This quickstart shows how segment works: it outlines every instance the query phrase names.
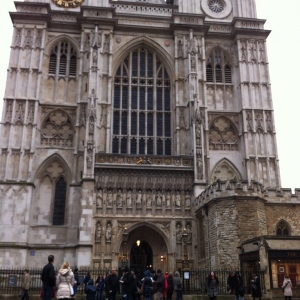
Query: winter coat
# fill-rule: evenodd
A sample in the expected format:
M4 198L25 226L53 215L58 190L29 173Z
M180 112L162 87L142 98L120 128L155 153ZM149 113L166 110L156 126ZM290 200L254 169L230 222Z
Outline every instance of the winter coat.
M218 278L216 278L213 280L212 281L210 277L208 279L207 277L206 284L207 294L210 298L213 297L217 296L218 292L219 282Z
M165 288L165 279L163 274L159 274L161 275L158 275L156 282L157 287L157 291L163 293Z
M95 288L94 283L92 279L90 279L87 284L85 288L85 292L87 296L86 295L86 300L95 300L96 292L96 286Z
M43 283L43 284L49 286L54 287L56 282L56 279L54 267L52 263L47 263L49 264L45 265L42 271L41 279Z
M236 272L234 276L234 280L233 281L234 285L235 295L238 295L242 297L244 296L243 279L241 275L240 274Z
M22 288L25 288L23 289L28 290L30 286L31 279L31 275L30 277L29 273L26 273L24 276L23 282L22 284Z
M170 274L167 280L168 284L168 288L167 293L172 293L174 291L173 276L171 275Z
M291 297L293 293L292 292L292 283L290 279L291 278L285 278L283 283L282 288L284 288L284 296L286 296Z
M72 288L75 282L74 277L74 275L71 269L69 268L67 269L60 269L58 273L58 275L56 279L56 285L57 291L56 295L57 299L67 298L71 298L70 286L71 284Z
M144 277L141 281L144 287L143 288L143 294L145 298L148 298L152 296L153 290L153 280L151 276L151 274L149 270L146 270L144 273Z
M176 271L173 279L173 286L175 291L180 290L182 290L182 284L180 276L178 271Z
M97 291L103 291L104 289L105 283L104 285L104 280L102 279L100 280L99 278L98 283L96 280L96 287Z
M123 277L123 290L124 294L133 294L135 291L135 281L132 273L129 271L130 272L125 273Z
M261 287L259 278L257 277L255 277L251 282L252 297L255 298L260 297L258 298L262 297Z
M109 293L111 290L114 294L115 293L119 291L119 280L118 276L114 273L109 275L105 278L105 289L106 293Z

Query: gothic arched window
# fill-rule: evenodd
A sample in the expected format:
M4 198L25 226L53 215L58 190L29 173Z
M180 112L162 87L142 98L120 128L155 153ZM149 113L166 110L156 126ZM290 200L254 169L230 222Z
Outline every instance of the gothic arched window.
M206 79L208 83L225 83L230 84L232 83L232 79L231 68L229 63L224 52L218 49L214 49L210 55L206 66Z
M171 93L170 80L165 67L155 53L144 48L140 48L131 52L120 65L115 75L114 82L113 115L113 125L112 152L126 154L171 155Z
M277 224L276 231L276 235L279 236L289 236L290 234L290 228L287 222L283 220L282 220Z
M67 185L63 177L60 177L57 181L55 187L54 198L53 219L53 225L64 225L65 221L65 209L66 201Z
M69 43L65 42L60 42L53 48L50 55L49 64L49 69L48 74L51 75L58 77L61 76L67 76L74 77L76 76L77 62L77 55L75 50Z
M235 127L228 119L221 116L215 119L210 126L209 133L209 146L210 150L222 150L237 151L238 149L238 133Z

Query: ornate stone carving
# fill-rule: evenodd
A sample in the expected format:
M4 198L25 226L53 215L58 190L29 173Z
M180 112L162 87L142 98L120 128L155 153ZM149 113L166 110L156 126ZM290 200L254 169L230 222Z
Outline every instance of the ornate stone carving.
M7 100L6 105L6 110L5 115L4 122L6 122L10 123L12 120L12 112L13 102L11 100Z
M107 195L107 205L108 207L112 207L113 205L113 196L112 191L113 190L109 189Z
M269 132L273 132L272 119L271 114L270 112L266 112L265 115L267 130Z
M180 222L177 222L176 225L176 242L179 243L182 241L182 226Z
M191 199L190 192L187 190L185 193L185 207L188 208L191 206Z
M22 29L16 29L15 37L14 41L14 45L15 47L19 47L21 46L22 36Z
M256 112L255 116L256 126L256 131L260 133L263 133L264 131L263 124L263 120L262 113L260 112Z
M43 31L41 30L37 30L36 34L35 43L35 47L37 48L41 48L42 46Z
M101 240L101 233L102 229L101 227L101 223L99 220L96 224L95 237L96 242L100 242Z
M96 204L97 208L101 208L103 204L103 191L104 190L100 189L99 190L96 197Z
M121 189L119 189L117 195L117 207L122 207L123 205L123 194Z
M15 124L22 125L24 122L24 113L25 115L24 107L24 103L20 101L18 102L17 103L17 110L15 114Z
M130 188L127 193L126 200L126 204L127 208L131 208L132 206L132 192Z
M23 46L24 48L28 48L31 49L33 45L33 33L31 29L27 29L26 32L26 34L24 38Z
M175 194L175 206L176 208L180 208L181 206L181 197L180 192L178 189Z
M157 194L156 201L156 205L157 207L161 207L162 205L162 196L161 191L158 191Z
M28 105L29 107L28 109L27 120L26 120L28 124L33 124L34 120L34 116L35 108L34 103L33 101L29 101Z
M146 206L147 208L151 208L152 206L152 201L153 197L151 189L150 191L149 189L146 201Z
M250 49L250 60L253 64L254 63L257 61L256 52L256 43L254 42L250 42L250 43L249 47L250 45L249 51Z
M106 242L110 242L112 237L112 227L111 222L107 222L106 226L106 230L105 235Z

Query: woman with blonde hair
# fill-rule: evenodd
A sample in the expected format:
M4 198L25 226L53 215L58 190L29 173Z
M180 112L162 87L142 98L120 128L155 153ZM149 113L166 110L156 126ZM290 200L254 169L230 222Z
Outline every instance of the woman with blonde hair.
M58 275L56 279L56 283L57 293L56 295L57 299L63 299L65 300L70 299L74 297L74 293L73 286L75 284L74 275L70 267L68 262L64 262L61 267L58 273Z

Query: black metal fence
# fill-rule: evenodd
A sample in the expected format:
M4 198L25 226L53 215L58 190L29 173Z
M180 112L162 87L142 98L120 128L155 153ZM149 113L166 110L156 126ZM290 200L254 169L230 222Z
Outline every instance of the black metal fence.
M17 295L21 289L24 276L24 269L18 268L0 268L0 294L13 294ZM204 270L194 270L187 272L181 272L183 294L194 294L198 295L205 294L205 281L210 271ZM84 287L83 280L88 271L91 275L91 277L95 281L99 275L106 277L108 270L98 269L82 269L78 271L80 284L78 287L78 294L84 294ZM41 277L42 268L32 268L28 270L31 277L30 294L39 294L42 286ZM228 293L227 288L227 281L230 271L226 270L219 270L215 272L219 279L219 293L224 295ZM251 286L252 272L241 272L246 294L251 292ZM257 274L260 278L262 293L266 292L265 286L264 273L258 273ZM121 270L119 270L119 276L121 276Z

